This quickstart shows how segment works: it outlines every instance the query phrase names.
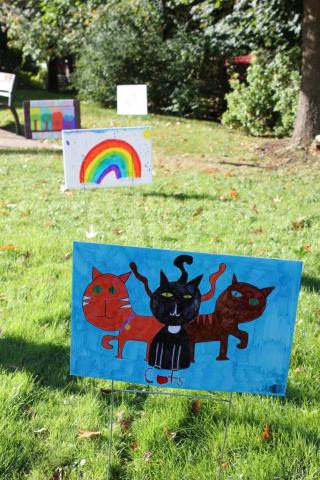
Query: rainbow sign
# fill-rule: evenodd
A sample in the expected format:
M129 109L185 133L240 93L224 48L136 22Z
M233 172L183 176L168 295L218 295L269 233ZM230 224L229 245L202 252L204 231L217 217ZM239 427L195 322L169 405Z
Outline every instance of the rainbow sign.
M80 171L80 183L90 183L101 184L106 176L113 173L117 179L124 178L141 178L141 163L140 158L136 150L126 141L118 139L108 139L99 143L89 150L82 163Z
M63 148L65 189L89 189L145 185L152 183L152 130L150 126L139 126L135 127L62 130L62 142Z

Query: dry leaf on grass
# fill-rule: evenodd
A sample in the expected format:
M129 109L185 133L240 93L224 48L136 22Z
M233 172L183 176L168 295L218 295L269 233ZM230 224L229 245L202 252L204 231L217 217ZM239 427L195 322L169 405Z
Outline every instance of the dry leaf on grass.
M42 427L44 428L37 429L32 432L36 435L39 435L44 434L48 432L48 429L46 427Z
M202 207L199 207L199 208L195 210L192 212L192 216L197 216L201 214L204 210Z
M130 448L131 450L135 450L139 447L138 446L136 441L134 441L130 443Z
M165 435L168 439L172 440L176 437L177 433L178 432L172 431L170 431L166 425L163 430Z
M292 222L291 225L291 229L294 230L300 230L304 229L306 225L306 221L305 218L301 218L297 220Z
M191 408L192 413L198 413L201 409L202 405L202 401L198 399L199 400L196 400L192 401Z
M144 451L143 458L146 462L150 461L153 455L153 452L149 451L145 452Z
M0 248L1 251L13 251L17 250L17 247L16 246L11 244L6 244L8 245L1 245Z
M124 431L128 431L132 424L134 419L133 416L129 416L129 417L123 419L119 422L121 427Z
M270 424L266 424L262 433L261 436L262 441L267 442L271 440L271 436L272 428Z
M307 253L311 253L312 251L312 245L310 244L305 244L303 248L303 250Z
M90 431L83 429L79 429L79 431L76 436L81 439L91 439L101 437L101 432L99 431Z
M235 190L231 190L233 191L230 191L229 196L234 199L238 198L239 194L239 192Z
M260 227L258 228L254 230L253 229L253 233L259 235L257 234L262 234L263 232L263 231L262 227Z
M86 233L86 237L89 239L95 238L98 235L98 231L97 233L92 225L90 225L89 229Z

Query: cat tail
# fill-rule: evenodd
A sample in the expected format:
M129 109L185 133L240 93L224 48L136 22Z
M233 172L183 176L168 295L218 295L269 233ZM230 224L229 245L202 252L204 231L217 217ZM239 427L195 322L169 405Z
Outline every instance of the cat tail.
M220 276L224 273L226 269L226 265L223 263L222 262L219 266L219 267L218 271L210 275L209 279L211 287L209 291L205 294L201 296L201 301L205 301L211 299L213 296L215 292L215 290L216 282Z
M184 263L186 263L190 266L193 262L193 258L189 255L179 255L174 261L174 265L182 271L181 276L178 281L185 282L186 282L188 278L188 274L185 269L184 267Z
M150 289L148 284L148 280L145 276L141 275L138 271L137 266L135 262L130 262L130 264L129 265L136 278L144 284L145 290L149 297L151 297L152 293Z

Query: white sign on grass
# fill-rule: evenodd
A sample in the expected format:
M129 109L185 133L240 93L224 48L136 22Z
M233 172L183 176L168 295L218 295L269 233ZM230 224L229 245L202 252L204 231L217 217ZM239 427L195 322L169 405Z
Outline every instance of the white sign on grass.
M129 186L147 184L152 182L152 150L151 127L140 127L78 130L63 130L62 135L65 181L65 188L72 189L103 188L117 186Z
M120 115L148 115L147 98L147 89L146 85L117 85L117 113Z

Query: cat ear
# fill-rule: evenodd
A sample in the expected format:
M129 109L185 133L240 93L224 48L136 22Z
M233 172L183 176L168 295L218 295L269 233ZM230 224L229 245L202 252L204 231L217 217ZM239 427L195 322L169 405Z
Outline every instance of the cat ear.
M163 271L161 269L160 274L160 285L168 284L169 282L169 281Z
M203 277L203 274L199 276L190 281L188 284L192 284L194 286L198 287Z
M92 280L93 280L97 277L103 274L96 268L94 266L92 269Z
M126 282L130 276L132 272L127 272L129 273L125 273L118 276L118 278L124 282L122 283L126 283Z
M260 289L260 292L262 292L266 298L272 291L273 291L275 287L268 287Z
M233 274L232 280L232 284L237 284L238 282L237 278L235 274Z

